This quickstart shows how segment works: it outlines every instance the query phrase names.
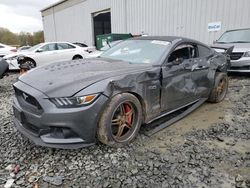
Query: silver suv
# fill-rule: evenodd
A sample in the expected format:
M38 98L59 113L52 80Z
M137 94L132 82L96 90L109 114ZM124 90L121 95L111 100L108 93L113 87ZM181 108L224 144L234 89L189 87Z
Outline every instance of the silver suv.
M246 29L242 29L232 30L227 31L214 43L213 48L219 47L218 48L220 49L227 48L231 46L235 46L234 47L233 51L230 56L231 60L231 66L230 70L227 71L232 72L243 72L250 73L250 28Z

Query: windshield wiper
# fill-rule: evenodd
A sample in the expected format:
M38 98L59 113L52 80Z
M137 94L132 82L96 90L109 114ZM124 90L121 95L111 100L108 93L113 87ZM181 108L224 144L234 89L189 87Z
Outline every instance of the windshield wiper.
M227 43L225 42L215 41L218 43Z

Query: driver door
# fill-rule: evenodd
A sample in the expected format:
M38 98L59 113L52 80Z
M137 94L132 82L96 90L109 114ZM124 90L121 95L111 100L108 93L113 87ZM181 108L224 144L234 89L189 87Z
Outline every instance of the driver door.
M168 59L166 64L162 68L162 80L161 101L162 111L167 112L183 106L195 100L196 99L195 94L196 87L193 81L192 76L192 67L194 63L193 58L196 52L194 46L190 44L181 44L176 47L170 55Z

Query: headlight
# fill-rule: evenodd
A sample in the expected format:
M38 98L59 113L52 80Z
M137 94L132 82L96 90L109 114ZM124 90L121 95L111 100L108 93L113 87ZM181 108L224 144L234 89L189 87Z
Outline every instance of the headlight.
M245 52L243 56L246 57L250 57L250 51L246 51L248 52Z
M68 97L54 98L50 98L50 101L55 104L58 108L65 108L76 107L80 107L88 105L92 103L96 100L99 95L100 94L92 94L90 95L83 96L77 97Z

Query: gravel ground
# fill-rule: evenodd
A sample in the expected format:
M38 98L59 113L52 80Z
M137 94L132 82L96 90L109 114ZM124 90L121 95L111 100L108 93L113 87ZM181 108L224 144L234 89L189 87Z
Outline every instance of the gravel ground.
M17 80L17 74L12 73L0 81L0 187L4 187L7 180L14 187L116 187L236 187L250 187L250 127L249 123L250 117L250 82L249 77L239 76L230 77L230 87L226 100L219 104L205 104L190 115L175 124L152 136L147 138L142 130L137 139L131 144L124 148L111 148L100 144L87 148L76 150L66 150L52 149L35 146L29 141L18 133L14 127L12 121L13 115L11 105L11 98L13 94L12 84Z

